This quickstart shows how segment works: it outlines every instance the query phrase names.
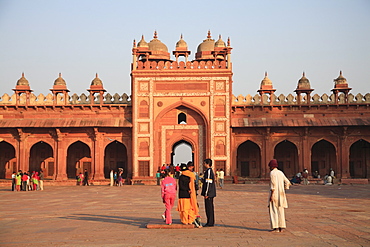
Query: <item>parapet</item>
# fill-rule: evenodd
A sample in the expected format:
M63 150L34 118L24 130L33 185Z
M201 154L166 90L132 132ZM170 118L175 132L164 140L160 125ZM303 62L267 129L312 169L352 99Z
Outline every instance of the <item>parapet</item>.
M80 96L74 93L71 97L67 94L67 102L65 102L64 94L57 94L55 99L51 93L46 95L40 94L37 97L34 93L30 93L29 98L29 103L27 103L27 94L21 94L17 103L16 97L16 93L11 96L5 93L0 99L0 105L43 105L47 106L48 105L82 105L101 104L105 105L108 104L127 105L131 105L131 98L125 93L121 95L117 93L112 96L111 94L107 93L103 96L103 100L104 101L100 102L100 96L93 96L93 102L90 95L85 95L83 92Z
M136 69L139 70L188 70L193 69L191 70L204 69L229 69L227 66L227 62L225 61L221 61L215 60L217 61L189 61L185 63L184 61L177 62L175 61L158 61L160 62L154 61L139 61L138 60Z
M264 95L257 94L253 96L249 94L245 96L241 95L237 96L237 97L233 95L232 102L232 106L252 106L275 105L312 105L349 104L370 104L370 93L363 95L359 92L356 96L352 94L348 94L347 101L346 103L346 95L342 93L338 95L338 101L335 100L335 94L328 95L324 93L325 94L321 95L316 94L311 97L307 100L307 95L301 96L300 103L298 100L296 95L289 94L286 96L281 93L278 97L274 94L269 95L263 94Z

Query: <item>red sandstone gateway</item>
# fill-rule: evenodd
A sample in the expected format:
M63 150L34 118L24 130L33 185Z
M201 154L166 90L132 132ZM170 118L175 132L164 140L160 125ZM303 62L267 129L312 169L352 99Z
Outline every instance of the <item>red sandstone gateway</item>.
M10 178L13 171L44 170L46 178L57 180L75 179L77 174L87 168L92 180L108 179L111 170L123 169L127 183L155 184L155 175L159 165L173 163L174 149L183 142L191 147L195 171L202 172L201 164L204 159L210 157L215 161L214 169L224 169L226 177L237 176L237 181L266 179L268 175L267 162L273 158L279 160L279 166L289 178L307 167L310 174L316 171L323 177L332 168L338 178L370 178L370 94L352 95L346 79L341 74L334 81L332 95L315 95L304 73L299 81L294 95L275 95L273 85L266 72L256 95L251 89L250 94L234 96L232 90L232 68L230 39L225 43L220 36L216 42L208 31L208 37L198 46L194 60L189 60L190 52L182 35L173 52L175 60L171 60L167 46L160 41L155 31L153 39L148 43L143 38L132 49L133 59L131 75L132 96L106 93L98 74L92 81L87 95L70 95L66 83L60 74L48 95L35 95L24 75L18 80L12 96L5 94L0 99L0 178Z

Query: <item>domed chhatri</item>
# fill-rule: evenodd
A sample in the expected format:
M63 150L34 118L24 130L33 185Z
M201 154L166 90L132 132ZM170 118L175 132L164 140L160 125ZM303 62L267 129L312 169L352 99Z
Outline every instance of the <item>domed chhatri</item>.
M59 77L54 81L54 85L62 86L66 86L66 82L65 81L62 77L62 75L63 74L59 73Z
M160 41L157 37L157 31L155 31L154 34L153 38L149 43L148 42L149 50L153 51L157 51L166 52L168 53L168 49L166 45Z
M188 51L188 47L187 43L183 40L183 36L181 33L180 40L176 43L176 47L174 52L173 50L173 56L174 54L176 58L176 62L180 61L179 60L179 56L180 58L181 56L185 57L185 62L188 62L188 57L191 53L192 52Z
M188 45L187 44L183 39L183 35L181 33L180 39L176 44L176 50L186 50L188 49Z
M197 49L197 54L202 55L199 53L206 52L210 52L214 51L215 44L215 40L211 38L211 33L212 32L208 31L207 39L203 40L204 41L200 44L199 45Z
M101 80L98 76L98 73L96 73L96 77L92 80L91 85L92 86L102 86L103 84Z
M139 62L139 60L144 62L147 61L160 61L158 60L166 61L170 61L170 54L166 45L159 40L157 35L157 31L155 31L154 34L153 38L148 44L145 40L143 35L137 46L135 41L134 42L133 50L134 60L138 59Z
M16 85L19 86L29 86L29 83L27 79L25 78L24 73L23 71L21 78L18 80Z
M315 89L311 89L310 83L308 79L305 76L305 72L303 72L302 76L298 81L297 87L295 91L297 95L297 103L300 104L303 102L301 95L302 94L306 94L306 104L310 104L310 100L311 96L310 97L311 92Z
M145 41L144 36L143 34L142 37L138 44L137 43L137 47L145 48L149 48L149 46L147 42Z
M221 35L219 35L219 39L215 42L215 47L226 47L226 45L224 41L222 40Z
M339 74L338 78L334 79L335 84L334 87L337 88L348 88L348 84L346 79L344 76L343 78L342 71L340 71L340 76Z
M261 82L260 88L261 90L268 89L272 89L273 85L272 87L272 81L268 78L268 74L266 70L265 75L265 76Z
M303 72L302 77L299 79L298 84L296 89L298 90L302 90L311 89L310 83L308 79L305 76L305 72Z

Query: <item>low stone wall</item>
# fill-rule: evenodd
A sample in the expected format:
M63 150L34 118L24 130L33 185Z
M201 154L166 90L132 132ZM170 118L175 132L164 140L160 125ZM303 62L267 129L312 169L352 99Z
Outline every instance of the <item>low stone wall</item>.
M341 184L368 184L369 182L369 180L367 179L353 179L343 178L339 181L341 181Z

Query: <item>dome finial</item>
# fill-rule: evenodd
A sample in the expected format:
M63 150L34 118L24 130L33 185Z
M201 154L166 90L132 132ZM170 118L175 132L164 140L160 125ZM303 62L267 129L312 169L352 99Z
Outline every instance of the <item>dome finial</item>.
M230 38L228 36L227 45L229 48L230 46Z
M180 39L183 39L183 34L181 32Z
M305 73L304 70L302 76L305 77Z
M153 38L156 39L157 39L157 31L155 29Z
M62 73L60 71L59 75L59 78L62 78Z
M210 30L208 30L208 34L207 38L210 39L211 38L211 34Z
M265 72L265 77L267 77L268 76L268 72L266 70Z
M133 47L136 48L136 40L134 38L133 43Z
M96 78L98 78L98 73L96 73Z

